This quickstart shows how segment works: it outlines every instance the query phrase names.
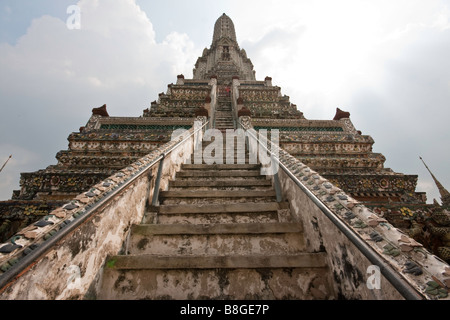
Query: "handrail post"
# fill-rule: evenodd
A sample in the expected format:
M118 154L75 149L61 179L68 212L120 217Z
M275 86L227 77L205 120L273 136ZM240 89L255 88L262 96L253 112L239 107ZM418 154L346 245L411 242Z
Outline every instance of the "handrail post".
M281 186L278 174L278 168L276 168L275 159L272 153L270 157L270 158L272 169L273 176L274 180L274 186L276 194L276 198L277 202L282 202L283 198L282 195Z
M165 157L165 153L164 155L163 153L162 158L159 163L158 170L155 182L155 184L152 201L152 206L156 206L156 205L158 201L160 184L162 173Z

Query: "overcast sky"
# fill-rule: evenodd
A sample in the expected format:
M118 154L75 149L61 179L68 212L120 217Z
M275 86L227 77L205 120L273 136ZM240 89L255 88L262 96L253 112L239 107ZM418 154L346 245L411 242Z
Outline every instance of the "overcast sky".
M420 160L421 155L442 184L450 190L450 121L450 0L369 0L259 1L241 0L213 1L199 0L185 1L175 0L155 1L133 0L0 0L0 167L11 153L12 158L0 174L0 200L10 199L13 190L19 188L20 172L32 172L56 163L55 153L68 148L67 136L87 123L92 108L107 104L110 116L139 116L180 73L191 79L194 65L204 48L210 46L215 21L224 12L234 21L238 42L253 62L258 80L270 75L273 80L308 119L333 119L337 107L350 112L352 121L357 129L374 138L373 151L384 154L387 159L385 166L397 172L419 175L417 191L427 192L429 203L439 195L433 181ZM71 4L81 7L80 29L71 30L66 23L70 15L66 10Z

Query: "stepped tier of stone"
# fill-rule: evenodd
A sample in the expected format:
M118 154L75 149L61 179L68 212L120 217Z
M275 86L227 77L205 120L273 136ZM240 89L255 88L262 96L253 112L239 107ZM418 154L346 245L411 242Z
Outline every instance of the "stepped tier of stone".
M102 289L98 299L323 299L332 298L330 294L325 253L306 253L302 224L292 221L288 203L276 201L276 195L270 179L260 174L261 165L245 163L246 164L184 164L174 180L170 182L168 190L160 193L160 204L156 213L150 212L142 224L132 226L125 254L109 257L106 262L102 280Z
M373 210L370 216L385 220L395 228L386 225L390 234L397 227L446 261L450 262L449 231L449 192L433 177L441 194L442 206L426 204L425 192L416 192L417 175L402 174L384 167L385 157L373 151L374 140L354 127L348 112L337 109L333 119L309 120L269 78L257 82L251 61L237 43L233 23L225 14L217 20L211 47L205 50L195 65L192 80L179 75L176 84L170 84L140 116L110 117L105 106L92 109L92 114L87 124L68 136L68 149L60 151L56 156L58 163L39 171L21 174L19 190L14 191L11 200L0 202L0 242L8 243L3 250L16 246L18 231L37 222L56 219L53 210L75 199L88 200L86 194L95 194L97 184L121 170L127 171L139 159L154 152L171 139L174 130L191 128L196 120L209 122L208 127L224 132L241 126L246 129L278 131L280 146L289 160L284 163L298 178L312 186L323 178L331 183L312 191L328 206L335 198L327 193L337 187L343 198L350 197ZM324 254L304 252L302 227L291 220L290 210L285 203L278 203L271 181L260 174L260 167L242 150L231 156L210 154L204 144L205 158L183 166L177 176L159 196L160 204L158 211L151 209L142 225L133 226L127 246L128 255L110 258L105 276L103 298L239 298L329 298L326 283L327 270L318 262ZM348 268L347 259L342 265L333 254L336 239L340 234L329 231L333 240L327 248L329 266L336 274L349 273L352 279L358 266ZM307 225L310 217L317 218L312 207L304 209L294 202L291 207L296 217L302 217L308 245L312 242L310 228L314 229L322 239L325 230ZM110 231L117 226L95 224L83 237L81 247L88 250L96 248L96 255L86 254L93 259L105 252L94 241L90 249L85 243L94 229L111 239ZM127 227L119 233L125 237L132 223L140 220L143 208L138 206L148 200L140 196L117 218L132 217L129 213L139 208L139 217L132 221L122 221ZM331 283L346 290L349 298L354 299L361 286L349 289L348 283L335 276ZM345 218L359 207L352 202L348 212L341 203L334 203L332 209L344 210ZM309 180L300 169L305 165L318 174ZM38 290L40 296L42 282L37 290L33 281L29 287L20 286L26 292ZM442 294L431 281L433 297ZM59 271L72 264L71 260L65 260ZM54 298L59 290L52 288L48 297ZM398 260L395 267L402 271L404 261ZM372 244L372 233L366 233L366 240ZM291 192L291 188L284 188L282 197ZM110 254L117 254L123 238L120 243ZM436 260L426 260L425 269ZM58 274L51 283L64 279ZM448 279L440 286L449 288ZM402 251L411 249L400 243ZM17 262L15 258L8 261L11 265ZM82 269L83 278L90 274ZM67 254L54 263L67 259ZM422 281L422 288L430 283ZM74 260L73 265L83 266ZM387 254L397 254L389 249ZM362 275L366 271L359 266ZM381 251L387 250L383 243Z
M220 130L233 129L234 129L234 123L233 119L231 102L231 98L225 94L226 95L219 95L218 104L217 111L216 109L215 116L215 128Z

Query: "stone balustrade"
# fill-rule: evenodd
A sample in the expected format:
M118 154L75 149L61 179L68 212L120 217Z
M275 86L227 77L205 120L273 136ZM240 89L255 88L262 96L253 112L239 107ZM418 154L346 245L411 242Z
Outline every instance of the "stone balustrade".
M284 166L316 197L337 217L365 242L414 289L426 299L444 299L449 300L448 291L450 284L450 266L445 262L425 249L423 245L411 238L363 205L326 179L281 148L274 146L279 162ZM380 280L380 289L375 289L368 283L372 278L373 265L321 211L308 195L306 195L282 169L278 168L278 179L280 183L283 198L289 201L294 219L304 224L306 242L310 252L319 252L323 251L328 253L328 264L334 277L335 290L342 299L403 299L397 291L383 276ZM245 129L251 129L251 119L246 118L240 118L241 123L245 119ZM267 145L271 142L263 142ZM253 146L253 152L257 151Z
M107 256L117 254L123 250L131 225L139 223L143 219L153 195L158 167L158 158L177 144L179 140L173 140L92 187L89 191L81 194L68 203L54 210L38 222L19 231L9 242L0 245L0 299L85 299L94 296L100 272ZM160 187L164 190L183 162L189 158L193 150L193 139L188 139L165 157ZM77 226L67 234L64 231L74 225ZM40 255L30 260L39 251L43 251ZM12 272L16 273L12 278L8 277ZM19 265L23 269L15 272Z

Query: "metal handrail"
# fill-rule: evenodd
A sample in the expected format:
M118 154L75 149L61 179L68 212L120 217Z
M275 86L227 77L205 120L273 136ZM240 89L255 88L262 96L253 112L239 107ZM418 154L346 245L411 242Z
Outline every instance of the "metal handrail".
M69 224L65 226L55 234L25 256L23 257L0 276L0 293L3 289L13 278L17 276L31 264L49 251L54 245L60 241L86 221L100 208L106 205L115 196L124 190L161 160L162 160L173 151L190 138L205 127L209 122L207 121L200 127L171 147L162 153L148 164L142 168L130 178L126 181L90 207L81 215L75 219Z
M360 251L370 262L379 267L381 273L397 290L406 300L422 300L425 298L421 295L403 278L372 248L355 232L351 229L340 219L318 198L280 161L278 157L262 143L259 138L254 135L250 130L246 130L246 132L270 153L271 159L275 160L278 164L288 176L315 204L331 221ZM280 147L276 146L277 148L281 149Z

